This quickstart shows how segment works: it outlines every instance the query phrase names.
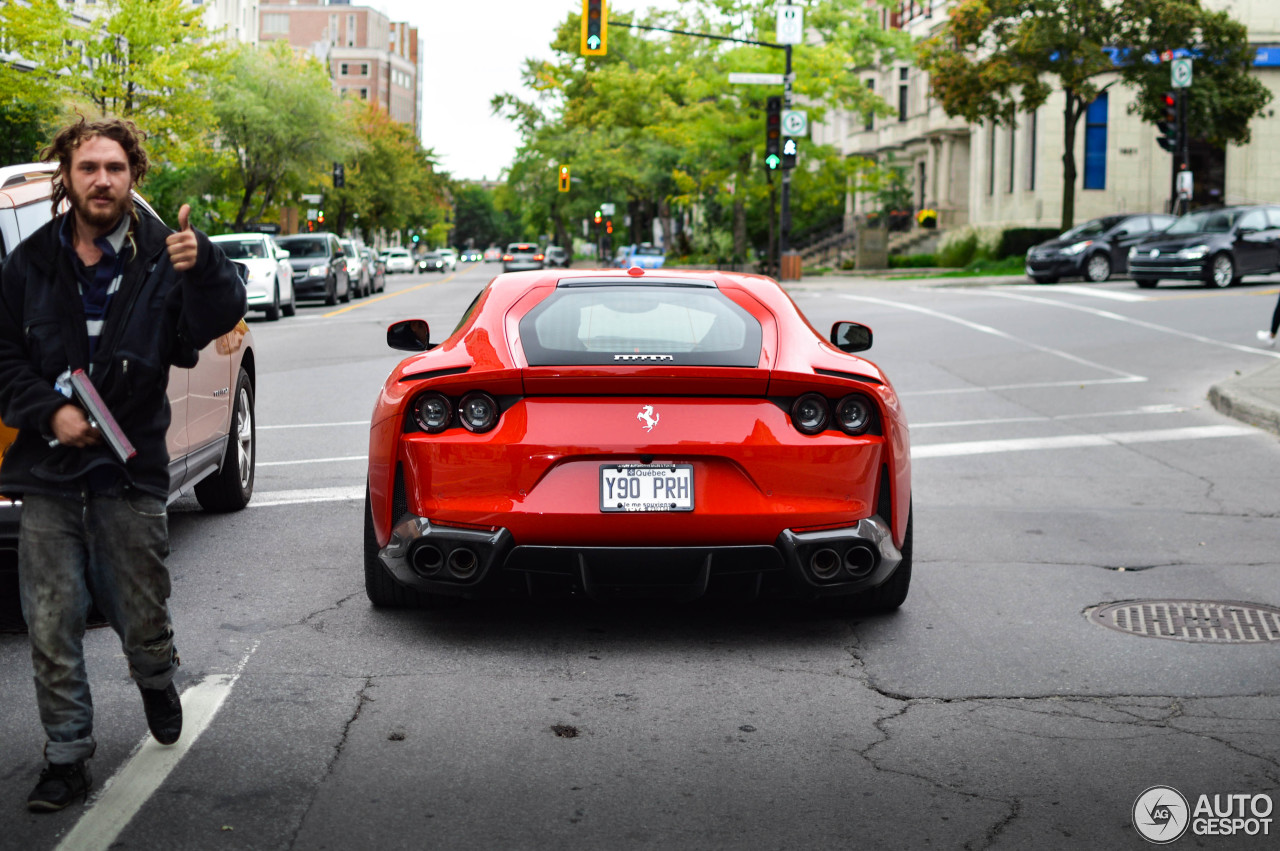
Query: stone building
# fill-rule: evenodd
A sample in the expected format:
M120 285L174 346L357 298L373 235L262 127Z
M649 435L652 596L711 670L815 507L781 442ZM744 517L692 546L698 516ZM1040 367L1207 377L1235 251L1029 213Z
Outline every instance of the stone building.
M1064 95L1056 91L1039 110L1019 113L1016 126L970 125L959 118L949 118L930 95L928 75L905 60L892 66L859 68L856 73L898 112L887 118L835 112L826 123L813 128L814 141L839 146L846 155L868 156L907 168L916 208L938 209L941 228L970 223L974 225L1056 227L1061 222ZM1128 112L1137 92L1117 84L1092 104L1076 129L1075 222L1115 212L1166 210L1171 194L1172 156L1158 145L1156 128ZM1275 0L1203 0L1209 9L1225 9L1248 27L1250 43L1257 48L1254 73L1277 97L1252 124L1250 144L1217 149L1198 144L1192 151L1196 204L1280 201L1280 169L1274 154L1280 139L1280 3ZM944 25L953 0L908 0L895 12L883 11L882 26L901 29L920 39ZM869 198L852 198L850 212L869 210Z

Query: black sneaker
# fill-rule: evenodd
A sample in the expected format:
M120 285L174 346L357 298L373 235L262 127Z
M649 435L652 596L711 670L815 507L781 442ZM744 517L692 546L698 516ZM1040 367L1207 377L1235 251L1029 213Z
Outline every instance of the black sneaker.
M165 689L150 689L139 685L149 728L154 738L163 745L173 744L179 739L182 727L182 708L176 687L171 682Z
M78 798L87 799L87 793L92 781L86 761L82 760L74 763L66 764L47 763L46 768L42 770L38 784L28 797L28 809L33 812L51 812L61 810Z

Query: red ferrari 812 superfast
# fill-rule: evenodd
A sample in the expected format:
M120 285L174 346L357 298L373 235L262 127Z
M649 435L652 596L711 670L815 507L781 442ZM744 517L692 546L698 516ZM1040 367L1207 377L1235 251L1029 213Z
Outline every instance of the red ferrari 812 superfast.
M623 270L547 270L502 274L481 291L449 338L432 345L426 322L407 319L388 328L389 346L414 352L397 366L381 389L371 426L365 532L365 575L368 597L377 606L425 606L449 596L478 597L493 594L581 593L602 599L649 595L691 599L713 591L838 599L863 610L890 611L903 603L910 583L912 542L909 435L898 397L879 367L856 354L871 347L871 329L854 322L835 322L828 341L815 331L783 289L770 278L737 273Z

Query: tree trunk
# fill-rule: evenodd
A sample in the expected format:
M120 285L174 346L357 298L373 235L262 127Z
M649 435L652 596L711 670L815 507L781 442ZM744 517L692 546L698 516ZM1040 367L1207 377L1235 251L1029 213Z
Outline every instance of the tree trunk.
M735 262L748 262L746 207L745 200L741 192L735 192L732 211L733 215L733 253ZM741 183L745 187L745 178Z
M1073 92L1065 91L1064 124L1063 183L1060 227L1064 232L1074 225L1075 181L1077 174L1074 146L1078 121L1085 110L1081 101Z
M251 204L253 195L257 187L257 183L246 181L244 191L239 209L235 221L235 230L238 232L242 231L249 213L249 208Z
M673 227L671 219L671 215L670 206L666 198L662 198L658 201L657 208L658 218L662 235L662 246L666 252L671 252L673 248Z

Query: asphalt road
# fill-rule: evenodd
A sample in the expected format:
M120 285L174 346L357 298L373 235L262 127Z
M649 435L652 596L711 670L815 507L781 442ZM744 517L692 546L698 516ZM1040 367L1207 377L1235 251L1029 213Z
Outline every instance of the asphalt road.
M111 632L94 629L85 640L97 711L96 796L57 815L29 816L23 804L42 761L25 638L0 635L0 848L340 849L365 848L1144 848L1130 818L1135 799L1150 786L1174 786L1194 805L1200 794L1280 795L1280 668L1276 643L1203 643L1122 634L1091 621L1093 607L1120 601L1177 599L1280 605L1276 555L1280 450L1275 437L1217 414L1204 399L1210 384L1272 363L1278 354L1254 344L1277 296L1275 280L1219 292L1171 285L1140 293L1130 282L1079 286L939 286L929 282L817 279L791 289L819 330L842 318L867 322L877 333L871 355L896 383L912 425L916 554L912 594L896 615L855 619L788 604L604 606L592 603L478 605L431 613L373 611L362 590L360 531L368 419L379 384L399 357L384 345L385 325L399 318L426 318L440 340L496 267L470 264L447 276L391 277L386 295L335 308L304 306L295 318L253 324L259 351L257 488L251 508L234 515L205 515L184 499L172 511L174 599L188 727L180 744L168 750L149 742L139 700ZM1177 844L1208 848L1273 848L1274 838L1185 835Z

